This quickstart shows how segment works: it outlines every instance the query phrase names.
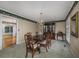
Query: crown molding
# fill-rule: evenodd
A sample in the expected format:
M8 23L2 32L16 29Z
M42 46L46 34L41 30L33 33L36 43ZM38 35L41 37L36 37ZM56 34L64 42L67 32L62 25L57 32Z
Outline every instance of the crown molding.
M29 21L34 23L38 23L35 21L31 20L18 15L5 11L0 9L0 13L6 15L11 16L17 18L18 18Z
M52 21L44 22L45 23L52 23L61 22L65 22L65 20L60 20L56 21Z
M66 21L68 17L76 5L77 5L78 1L75 1L68 14L65 19Z

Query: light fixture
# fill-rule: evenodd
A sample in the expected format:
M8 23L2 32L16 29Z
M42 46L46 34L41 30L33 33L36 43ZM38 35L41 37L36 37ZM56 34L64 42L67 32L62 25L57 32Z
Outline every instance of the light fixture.
M42 24L43 22L43 13L41 9L40 15L38 21L38 23Z
M38 24L39 32L38 30L39 34L43 34L43 13L41 9L39 20L38 18Z

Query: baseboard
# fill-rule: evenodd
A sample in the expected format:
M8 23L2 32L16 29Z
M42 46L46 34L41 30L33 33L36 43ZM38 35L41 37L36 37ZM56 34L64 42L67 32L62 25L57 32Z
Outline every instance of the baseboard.
M25 41L22 40L17 43L17 44L21 44L25 42Z

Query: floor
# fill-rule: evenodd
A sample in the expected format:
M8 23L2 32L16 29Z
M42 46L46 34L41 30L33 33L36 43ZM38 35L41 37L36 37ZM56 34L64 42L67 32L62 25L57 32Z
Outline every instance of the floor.
M62 41L58 40L60 41L56 40L52 40L52 45L48 50L48 52L46 52L45 48L41 48L41 53L40 54L37 52L36 52L34 57L37 58L73 58L73 55L72 55L68 46L70 46L64 41ZM0 58L24 58L25 56L25 44L24 43L22 44L16 45L2 50L0 50ZM31 58L31 53L29 53L28 58Z

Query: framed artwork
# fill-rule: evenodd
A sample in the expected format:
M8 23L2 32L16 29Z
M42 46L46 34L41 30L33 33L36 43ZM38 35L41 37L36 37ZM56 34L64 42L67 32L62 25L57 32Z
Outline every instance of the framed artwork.
M73 37L78 37L78 12L76 12L71 18L71 24L70 22L71 28L71 35L75 36Z

